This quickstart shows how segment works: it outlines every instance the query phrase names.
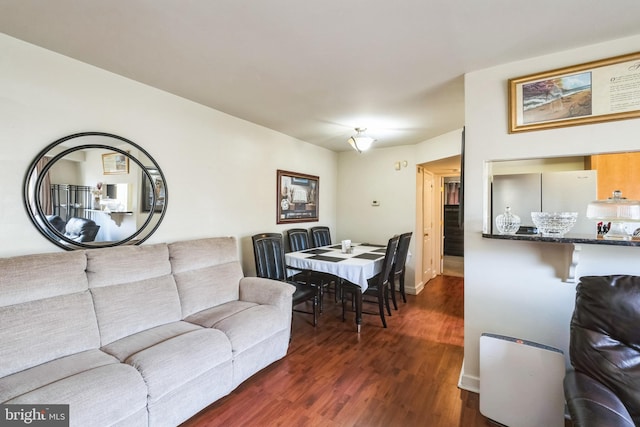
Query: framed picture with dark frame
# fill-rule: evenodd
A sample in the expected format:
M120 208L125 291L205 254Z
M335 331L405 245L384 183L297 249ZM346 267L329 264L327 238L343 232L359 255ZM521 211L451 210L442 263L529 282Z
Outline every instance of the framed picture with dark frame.
M276 199L277 209L277 224L305 222L311 222L318 221L319 183L319 177L311 175L300 173L281 170L277 170L277 195Z
M155 194L155 201L154 212L161 212L165 205L166 187L161 175L157 169L151 168L147 168L153 182L150 182L147 175L142 171L142 204L142 212L150 212L153 202L153 198Z
M629 54L520 77L509 80L509 133L546 129L634 118L640 117L640 52Z

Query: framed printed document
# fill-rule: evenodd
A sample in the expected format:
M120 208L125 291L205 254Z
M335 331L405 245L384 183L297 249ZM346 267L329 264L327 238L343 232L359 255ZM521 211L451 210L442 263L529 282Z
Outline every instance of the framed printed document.
M125 174L129 174L129 159L126 154L118 153L108 153L102 155L103 173L104 175Z
M509 133L544 129L634 118L640 117L640 52L516 78L509 80Z

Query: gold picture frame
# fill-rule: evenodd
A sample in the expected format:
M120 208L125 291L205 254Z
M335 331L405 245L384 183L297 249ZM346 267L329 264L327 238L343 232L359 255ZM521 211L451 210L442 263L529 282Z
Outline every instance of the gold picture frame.
M509 133L546 129L636 118L640 117L640 52L629 54L515 78L508 80L509 106Z
M129 174L129 157L125 154L115 152L117 153L110 153L102 154L103 173L104 175Z
M281 170L277 170L277 224L308 222L318 221L319 187L319 177L305 174Z

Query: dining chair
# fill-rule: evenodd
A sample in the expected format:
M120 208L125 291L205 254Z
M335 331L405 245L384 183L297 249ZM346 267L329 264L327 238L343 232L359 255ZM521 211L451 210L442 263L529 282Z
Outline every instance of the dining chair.
M294 252L304 250L311 249L312 247L310 242L309 231L303 228L295 228L287 231L287 236L289 245L289 249Z
M314 247L318 247L331 245L332 243L329 227L325 226L318 226L310 228L310 230Z
M286 282L297 288L292 297L293 311L305 313L313 315L313 325L317 326L318 288L311 285L311 279L305 282L294 280L288 280L283 241L283 236L279 233L263 233L252 236L257 277L261 277ZM313 309L311 313L294 307L306 301L312 301Z
M378 304L378 313L375 313L362 311L363 314L379 314L384 328L387 327L384 310L386 305L387 314L391 316L388 293L389 289L389 279L400 236L396 235L388 240L382 267L381 272L368 280L368 288L363 293L361 286L355 284L350 282L344 281L342 285L342 320L345 321L346 301L345 295L350 294L354 299L358 293L362 293L360 298L363 303L368 302L373 302ZM374 297L374 301L363 299L366 295Z
M332 283L334 286L335 302L337 302L337 293L335 293L338 287L339 279L335 276L327 273L317 272L310 272L312 284L319 287L319 310L321 314L323 311L323 304L325 289L329 290ZM310 242L309 233L306 229L300 228L287 230L289 249L294 252L312 249ZM302 276L302 281L310 273L305 271L304 271L293 277Z
M316 227L311 227L310 232L312 240L313 247L317 247L328 246L332 244L332 241L329 227L325 226L314 226ZM332 276L332 281L334 284L334 290L335 302L337 302L340 289L343 280L336 276Z
M389 279L390 285L390 292L392 299L394 309L398 310L396 299L396 279L398 284L398 289L402 297L404 303L406 303L405 282L405 266L408 254L410 242L412 236L412 232L407 232L400 235L399 238L398 246Z

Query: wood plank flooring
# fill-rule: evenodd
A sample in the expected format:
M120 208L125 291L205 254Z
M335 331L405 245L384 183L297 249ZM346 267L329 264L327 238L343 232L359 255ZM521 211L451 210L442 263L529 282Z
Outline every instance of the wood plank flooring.
M353 313L348 313L346 322L342 322L340 304L333 304L333 295L325 295L325 308L315 329L311 324L309 315L294 313L292 342L287 356L250 378L229 395L210 406L185 423L182 427L247 426L387 426L474 427L495 425L479 413L479 395L456 388L463 357L463 277L437 276L419 296L408 295L406 305L399 300L399 308L387 320L389 328L383 329L378 315L364 315L361 335L356 334Z

